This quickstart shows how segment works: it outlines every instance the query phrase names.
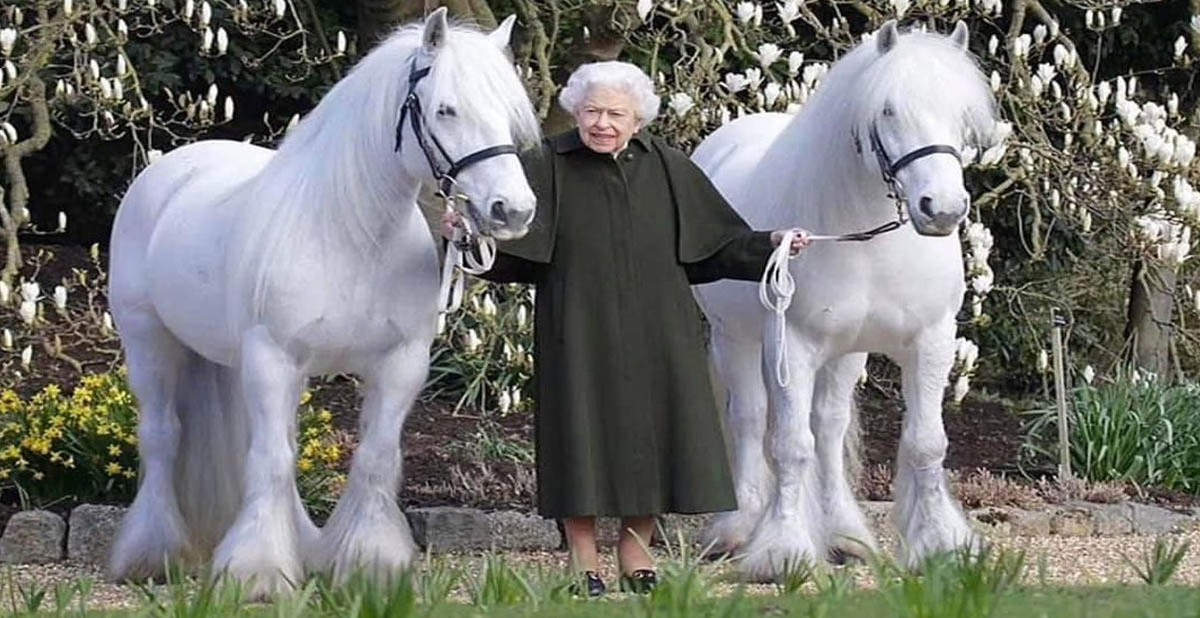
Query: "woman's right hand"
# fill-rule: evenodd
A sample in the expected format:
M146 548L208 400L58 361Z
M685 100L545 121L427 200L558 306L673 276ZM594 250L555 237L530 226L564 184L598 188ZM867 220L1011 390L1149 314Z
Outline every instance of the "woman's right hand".
M441 234L447 240L453 240L455 235L455 228L463 228L464 224L462 215L456 211L448 208L443 214L441 218Z

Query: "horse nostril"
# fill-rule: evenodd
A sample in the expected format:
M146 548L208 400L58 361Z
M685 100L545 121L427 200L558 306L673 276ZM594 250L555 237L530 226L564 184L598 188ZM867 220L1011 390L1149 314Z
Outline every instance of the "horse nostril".
M491 203L490 209L490 213L493 219L500 222L503 222L507 220L506 203L502 200L496 200Z
M932 198L928 196L922 196L919 201L919 208L922 213L928 217L933 218L934 214L932 206L933 202Z

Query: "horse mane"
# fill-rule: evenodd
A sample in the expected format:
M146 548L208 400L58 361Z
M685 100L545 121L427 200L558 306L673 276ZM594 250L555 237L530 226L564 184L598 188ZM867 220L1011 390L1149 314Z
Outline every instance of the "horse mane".
M964 144L981 144L990 139L997 116L991 90L974 57L942 35L915 31L903 34L888 53L879 55L874 37L869 37L833 65L809 100L768 149L748 187L774 187L770 194L761 194L756 198L764 202L764 221L776 226L797 225L797 196L803 196L803 211L818 219L808 222L824 232L849 231L845 226L884 223L866 209L884 195L874 165L863 166L864 156L872 157L868 137L871 125L887 104L892 106L899 120L914 118L919 113L958 121ZM797 164L797 153L814 153ZM861 142L862 153L856 148L855 137Z
M422 45L423 24L402 26L357 63L285 137L271 161L241 190L238 235L243 246L238 263L229 265L235 284L234 296L250 295L255 315L261 314L266 298L265 281L275 264L337 244L365 257L378 249L389 233L412 216L420 182L406 173L395 150L395 130L408 85L409 68ZM462 115L475 118L484 110L493 115L503 112L518 148L530 147L540 140L540 124L527 93L507 55L475 27L456 23L447 30L445 41L434 58L429 76L423 81L427 89L426 114L432 113L430 102L452 95ZM363 259L364 267L377 266L378 260Z

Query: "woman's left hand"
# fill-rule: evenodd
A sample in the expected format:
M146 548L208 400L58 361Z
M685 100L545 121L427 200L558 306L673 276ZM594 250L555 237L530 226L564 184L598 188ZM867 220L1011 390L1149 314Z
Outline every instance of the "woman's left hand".
M777 230L772 232L771 237L772 245L778 247L782 241L784 236L787 232L794 232L791 244L790 255L795 256L811 245L810 232L801 228L794 228L789 230Z

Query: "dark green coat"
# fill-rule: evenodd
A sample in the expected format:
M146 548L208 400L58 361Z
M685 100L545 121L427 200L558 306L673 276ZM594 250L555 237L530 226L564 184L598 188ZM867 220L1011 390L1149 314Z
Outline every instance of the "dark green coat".
M686 156L655 137L639 133L616 159L584 147L576 129L545 140L541 149L522 157L539 209L527 237L500 245L501 254L487 279L536 283L535 333L536 429L539 511L547 517L648 515L669 512L711 512L736 508L723 431L711 390L700 313L688 285L724 278L759 279L772 248L768 232L753 232Z

